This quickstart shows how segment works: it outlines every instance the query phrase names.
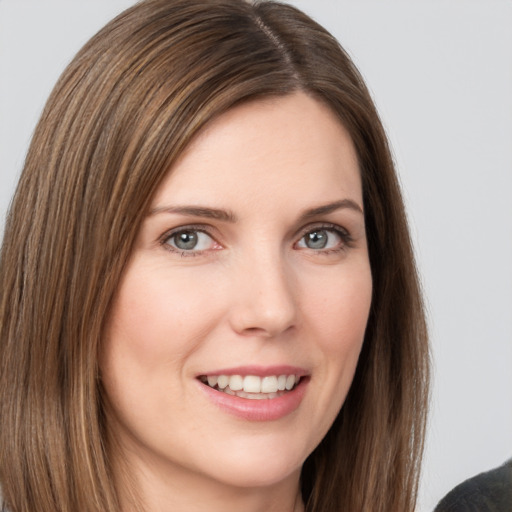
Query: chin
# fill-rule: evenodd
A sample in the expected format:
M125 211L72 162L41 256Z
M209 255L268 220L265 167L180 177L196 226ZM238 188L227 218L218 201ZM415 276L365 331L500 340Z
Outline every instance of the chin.
M233 447L227 452L230 456L229 461L220 456L213 465L215 467L214 478L218 481L228 485L243 488L253 488L270 487L290 478L296 480L300 475L304 457L298 457L299 450L292 450L290 446L283 449L282 445L281 448L259 448L254 452Z
M264 465L257 467L250 467L246 466L233 468L231 471L226 469L215 475L216 481L232 487L243 488L247 489L250 488L269 488L279 484L288 479L298 480L301 470L301 466L297 467L280 466L271 464L271 465Z

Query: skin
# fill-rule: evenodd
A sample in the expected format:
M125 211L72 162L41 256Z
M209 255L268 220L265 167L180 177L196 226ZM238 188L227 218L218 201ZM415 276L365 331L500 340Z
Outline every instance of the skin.
M325 105L303 93L296 93L282 97L256 101L236 107L211 123L192 143L162 183L145 218L119 288L107 324L100 361L103 384L110 403L110 428L119 444L117 455L118 478L124 512L131 512L126 474L137 486L146 509L157 512L179 511L303 511L298 489L301 466L326 433L341 408L354 375L369 313L372 285L365 232L360 174L354 147L346 130ZM289 364L308 370L306 392L296 411L273 421L250 421L221 410L204 392L198 374L250 364L264 366ZM176 233L182 227L198 232L198 245L192 250L179 250ZM178 212L175 208L190 205L226 211L229 219L215 218L196 212ZM325 248L311 247L306 235L315 231L328 238ZM309 211L335 203L328 212Z

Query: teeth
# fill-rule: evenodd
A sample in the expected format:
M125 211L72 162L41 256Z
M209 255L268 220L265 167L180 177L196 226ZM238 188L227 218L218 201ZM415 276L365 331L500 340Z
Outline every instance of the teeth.
M267 376L262 379L261 386L261 392L264 393L276 393L278 390L278 378L275 376Z
M250 393L243 391L241 391L236 393L237 396L244 398L257 400L260 399L266 399L270 398L267 394L261 393Z
M261 378L260 378L256 376L246 376L243 380L243 391L247 393L260 393L262 390L262 385Z
M295 375L289 375L286 379L286 390L290 390L294 387L296 378L295 379Z
M222 390L224 389L228 386L229 382L229 377L225 375L220 375L217 379L217 383L218 387Z
M211 387L225 392L228 394L250 399L264 399L275 398L282 395L285 390L290 391L300 382L300 376L296 375L279 375L262 377L251 375L244 376L238 375L211 375L213 376L203 377L202 381Z
M243 389L243 380L241 376L239 375L234 375L229 378L229 388L233 391L239 391Z

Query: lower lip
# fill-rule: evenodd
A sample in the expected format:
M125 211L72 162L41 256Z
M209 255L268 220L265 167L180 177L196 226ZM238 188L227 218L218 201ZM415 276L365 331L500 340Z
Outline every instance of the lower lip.
M226 412L243 419L250 421L271 421L280 419L294 412L299 406L304 396L309 379L307 378L302 378L297 386L292 390L287 392L282 396L271 399L262 399L258 400L248 399L231 395L214 389L205 384L198 381L203 391L214 404Z

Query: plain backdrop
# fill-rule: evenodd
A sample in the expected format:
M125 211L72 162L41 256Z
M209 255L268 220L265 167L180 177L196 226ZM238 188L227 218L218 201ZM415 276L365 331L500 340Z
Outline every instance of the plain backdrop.
M434 375L431 413L419 507L420 512L429 512L444 494L460 481L504 462L512 453L512 2L501 0L407 0L399 1L297 0L290 2L306 11L332 32L353 57L369 85L391 139L406 201L429 313ZM45 100L61 71L84 42L114 15L132 4L134 0L0 0L0 227L21 169L29 139Z

